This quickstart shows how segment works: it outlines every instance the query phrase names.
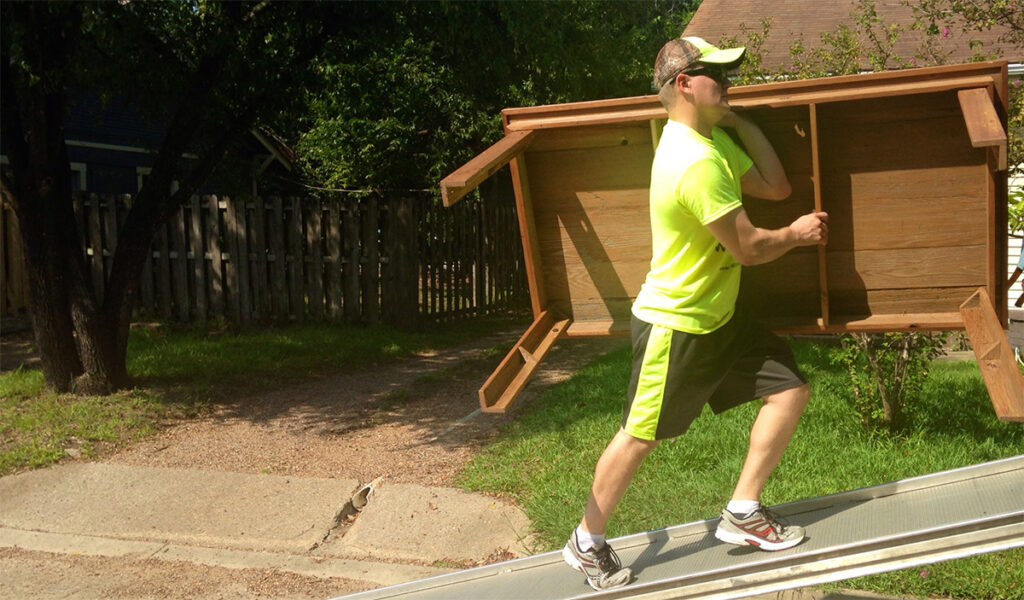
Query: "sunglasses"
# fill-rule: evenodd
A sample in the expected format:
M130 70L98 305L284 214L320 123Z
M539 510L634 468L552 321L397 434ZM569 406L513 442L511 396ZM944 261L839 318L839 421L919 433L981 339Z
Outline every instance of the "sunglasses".
M705 76L710 78L720 84L725 84L730 83L729 76L735 72L724 69L706 66L703 66L699 68L691 70L684 70L674 75L665 82L666 84L674 81L679 74L684 74L690 76Z

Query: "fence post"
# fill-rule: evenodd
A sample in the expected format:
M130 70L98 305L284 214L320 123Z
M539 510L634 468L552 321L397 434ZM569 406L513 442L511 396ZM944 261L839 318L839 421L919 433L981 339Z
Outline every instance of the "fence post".
M198 195L193 195L190 202L191 214L191 244L193 259L193 268L195 299L195 311L196 320L201 323L205 322L207 318L207 290L205 269L206 265L204 243L204 238L201 225L202 219L200 199Z
M380 212L379 197L375 194L371 194L367 199L366 209L362 216L361 226L361 240L363 251L361 259L362 271L362 288L363 310L366 320L373 325L380 321L380 243L379 239L380 219Z
M271 285L273 304L272 315L278 318L286 319L288 315L288 298L286 282L286 269L287 265L284 241L284 231L285 225L283 201L280 197L274 197L271 201L272 205L271 220L268 230L270 234L270 240L273 263L271 270Z
M360 264L361 246L359 237L360 227L360 220L359 201L351 197L347 199L343 225L344 241L343 245L344 251L344 313L346 320L353 321L359 320L362 313L360 305Z
M328 314L331 319L340 319L342 315L342 289L341 220L340 199L336 196L331 196L327 201L328 216L324 233L327 244L327 280Z
M417 233L414 200L408 196L391 199L388 214L387 271L385 301L389 323L402 327L414 326L418 319L417 292L417 283L419 268L419 255L416 241Z
M253 295L252 303L254 314L258 319L267 320L271 313L271 301L267 289L267 253L265 221L266 222L265 205L261 196L253 198L253 211L251 223L249 244L249 252L252 257L251 266L251 276Z
M248 323L250 319L250 285L249 280L247 231L246 222L246 200L233 198L225 197L225 232L224 237L230 258L226 267L227 290L231 315L237 322Z
M306 274L306 286L310 316L318 320L323 318L324 310L323 275L323 255L321 237L323 214L320 199L316 197L307 197L306 201L307 207L305 211L307 253L309 257Z
M153 239L147 247L138 285L139 294L135 304L136 310L153 315L157 315L154 285L153 257L156 240L156 234ZM123 195L124 210L118 220L118 230L122 227L125 220L132 209L133 199L131 195Z
M303 279L303 269L304 257L302 245L302 205L300 199L292 196L289 200L291 211L291 218L288 229L288 253L289 299L291 316L298 322L303 322L305 314L305 303Z
M103 299L104 283L103 255L100 208L100 197L95 194L88 194L89 210L87 219L88 227L88 239L92 255L90 259L92 279L97 302L102 303Z
M210 314L214 317L223 317L225 313L224 300L224 274L222 242L220 232L220 200L217 195L206 196L207 208L206 234L207 238L207 249L211 256L210 265L210 298L209 302Z
M189 295L186 232L187 223L183 204L174 218L171 225L172 242L175 255L172 265L173 273L173 280L174 298L178 313L178 319L183 322L188 321L191 310L191 304Z
M172 314L172 306L171 291L172 287L171 280L168 237L167 232L167 224L158 225L156 236L153 244L158 254L156 261L156 271L158 302L158 313L162 319L170 319Z

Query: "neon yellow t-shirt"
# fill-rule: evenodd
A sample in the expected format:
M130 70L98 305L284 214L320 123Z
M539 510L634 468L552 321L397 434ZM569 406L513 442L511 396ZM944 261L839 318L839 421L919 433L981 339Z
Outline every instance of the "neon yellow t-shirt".
M652 257L650 270L632 308L634 315L647 322L690 333L708 333L725 324L733 314L740 281L740 264L718 241L705 226L741 206L740 178L754 163L721 128L714 128L710 141L684 124L669 120L665 127L653 160L650 193L650 210L652 229Z

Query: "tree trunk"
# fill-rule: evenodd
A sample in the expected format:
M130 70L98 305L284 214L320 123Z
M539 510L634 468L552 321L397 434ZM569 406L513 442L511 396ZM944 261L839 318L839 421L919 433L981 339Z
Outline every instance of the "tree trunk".
M58 392L70 392L73 379L81 373L83 368L77 352L71 319L69 289L66 274L66 257L62 249L63 244L49 242L56 239L51 223L25 223L32 218L22 212L18 215L22 237L25 265L28 276L29 301L28 308L31 317L36 345L39 351L46 386ZM51 220L41 214L40 219Z
M121 344L117 331L118 327L105 318L102 313L81 311L76 308L73 312L76 331L78 335L78 346L84 371L75 381L74 389L76 393L92 395L105 395L127 386L128 380L126 365L126 344Z
M29 287L28 309L32 319L36 343L40 353L45 382L48 387L59 392L69 391L74 377L82 372L83 367L75 347L74 330L70 309L72 301L72 273L85 265L70 203L71 189L67 168L68 162L61 117L65 106L64 95L59 91L35 97L25 121L29 135L19 134L12 150L13 164L21 168L15 175L18 184L12 191L12 203L19 222ZM21 119L13 119L12 127L20 129Z

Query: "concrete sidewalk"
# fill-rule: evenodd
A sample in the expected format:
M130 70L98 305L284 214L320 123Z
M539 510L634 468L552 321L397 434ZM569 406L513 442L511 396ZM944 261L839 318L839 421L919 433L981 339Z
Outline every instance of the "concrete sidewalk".
M273 569L320 577L344 577L380 587L443 573L467 561L481 561L492 555L526 554L530 523L518 508L492 498L451 489L382 482L368 490L355 480L262 475L89 463L74 463L0 478L0 546L57 553L178 560L214 566ZM357 514L351 497L360 490L370 498Z

